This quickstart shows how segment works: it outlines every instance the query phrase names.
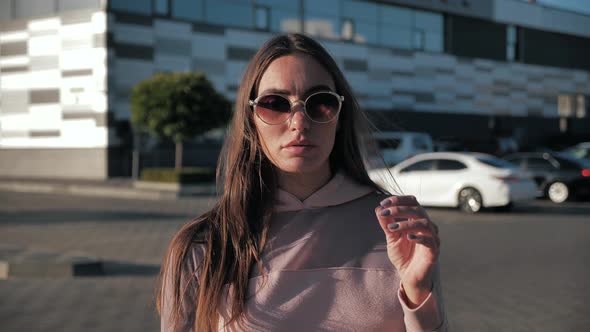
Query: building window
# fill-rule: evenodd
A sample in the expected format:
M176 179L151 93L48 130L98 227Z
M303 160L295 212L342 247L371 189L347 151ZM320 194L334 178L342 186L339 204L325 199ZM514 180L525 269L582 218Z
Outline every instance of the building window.
M111 0L108 2L111 9L146 15L151 15L152 11L152 7L150 1L139 1L117 0Z
M514 25L509 25L506 30L507 34L507 39L506 37L507 42L506 49L506 59L509 61L514 61L518 60L518 32L517 27L513 26Z
M168 15L169 11L169 0L154 0L154 12L159 15L166 16Z
M174 17L194 21L202 21L204 18L204 12L203 8L204 6L203 0L171 0L171 15Z
M413 44L413 48L416 50L424 50L425 48L425 35L424 31L420 30L414 30L413 35L414 35Z
M256 29L265 30L269 30L270 28L270 8L266 6L262 6L259 5L255 6L255 27Z
M213 0L212 0L206 0L206 9L205 16L208 23L234 27L253 28L255 20L253 7L250 1Z

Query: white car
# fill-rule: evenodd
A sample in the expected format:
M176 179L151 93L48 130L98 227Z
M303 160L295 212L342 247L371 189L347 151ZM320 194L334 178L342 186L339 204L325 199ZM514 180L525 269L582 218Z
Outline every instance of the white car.
M531 200L535 198L538 190L533 180L523 174L512 164L506 161L487 154L466 152L437 152L420 154L408 159L389 169L377 169L369 172L370 177L378 184L382 186L393 194L414 195L423 206L458 207L465 212L474 213L485 207L502 207L508 209L516 202Z

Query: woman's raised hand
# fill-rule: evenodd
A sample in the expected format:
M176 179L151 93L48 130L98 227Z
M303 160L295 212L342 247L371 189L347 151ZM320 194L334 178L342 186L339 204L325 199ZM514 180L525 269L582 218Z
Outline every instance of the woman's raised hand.
M431 221L423 207L419 204L414 196L391 196L381 202L375 210L377 218L386 236L388 258L396 268L400 275L405 294L412 305L416 306L424 301L432 289L434 268L439 255L440 241L438 234L438 227Z

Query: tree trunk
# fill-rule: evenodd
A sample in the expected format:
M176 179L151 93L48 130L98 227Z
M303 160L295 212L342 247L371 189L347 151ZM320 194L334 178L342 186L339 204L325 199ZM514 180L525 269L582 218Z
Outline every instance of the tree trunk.
M182 161L183 155L182 157L183 143L181 142L176 142L175 147L176 147L175 152L175 168L176 170L180 170L182 167Z

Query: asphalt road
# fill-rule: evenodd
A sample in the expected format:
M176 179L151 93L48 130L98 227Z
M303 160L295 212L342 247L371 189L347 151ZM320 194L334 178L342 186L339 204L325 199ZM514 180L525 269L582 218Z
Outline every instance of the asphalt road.
M0 248L31 248L55 252L77 252L99 257L115 266L109 275L100 277L0 279L0 331L154 331L160 327L154 306L155 278L161 258L172 234L186 221L211 205L211 198L162 202L0 192ZM442 243L441 266L446 307L451 331L587 331L590 325L590 310L587 300L590 296L590 202L573 202L558 206L545 201L536 201L524 206L518 206L510 213L485 212L478 215L466 215L452 209L428 209L430 216L440 227Z

